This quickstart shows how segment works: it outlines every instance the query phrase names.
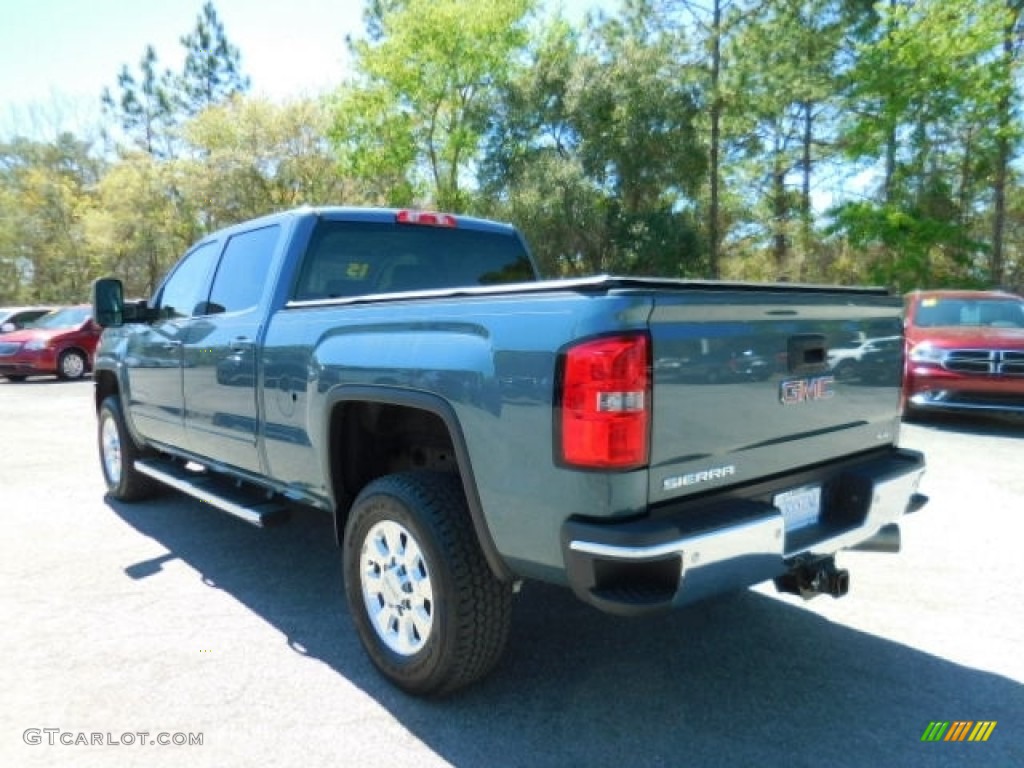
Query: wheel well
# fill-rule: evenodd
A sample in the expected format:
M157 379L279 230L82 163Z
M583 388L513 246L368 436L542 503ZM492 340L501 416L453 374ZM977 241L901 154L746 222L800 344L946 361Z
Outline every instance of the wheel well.
M111 371L99 371L94 374L94 399L95 407L98 412L101 405L106 398L112 395L117 395L119 391L116 377Z
M337 507L339 539L344 527L344 519L351 504L362 488L375 479L388 474L418 469L458 473L459 467L452 437L443 419L434 413L416 407L373 402L360 401L340 403L332 412L330 427L330 474Z

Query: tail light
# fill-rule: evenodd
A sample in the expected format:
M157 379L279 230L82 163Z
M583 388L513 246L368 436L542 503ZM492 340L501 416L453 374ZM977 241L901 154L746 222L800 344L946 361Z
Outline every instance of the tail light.
M562 361L557 437L562 464L584 468L631 469L646 465L648 460L651 404L650 343L647 334L638 333L596 339L578 344L568 349Z
M453 228L457 227L457 221L455 217L449 214L430 211L420 211L404 209L396 212L396 222L402 224L412 224L417 225L449 228Z

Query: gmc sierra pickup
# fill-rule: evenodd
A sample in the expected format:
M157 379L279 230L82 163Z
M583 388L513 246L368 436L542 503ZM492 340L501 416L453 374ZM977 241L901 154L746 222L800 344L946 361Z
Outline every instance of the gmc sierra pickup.
M835 380L827 363L833 340L901 334L901 299L870 289L603 277L540 281L523 239L512 226L459 216L404 210L305 208L250 221L210 235L188 251L148 301L125 302L120 281L105 277L93 285L94 316L105 328L94 366L99 453L109 495L118 500L138 500L169 485L260 526L276 521L296 502L332 514L341 551L348 609L367 653L384 677L418 695L447 693L482 677L497 663L506 642L513 594L524 580L540 580L568 586L584 601L607 612L639 615L772 579L780 590L805 596L846 594L849 575L834 563L840 549L899 550L899 519L926 503L916 489L925 467L921 454L898 448L900 359L878 385Z

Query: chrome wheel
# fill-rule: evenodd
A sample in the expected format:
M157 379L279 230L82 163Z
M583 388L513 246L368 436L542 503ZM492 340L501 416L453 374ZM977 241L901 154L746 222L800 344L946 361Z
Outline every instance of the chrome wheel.
M410 656L421 650L429 639L434 620L434 599L430 573L418 543L407 529L396 522L386 520L377 523L370 528L362 545L360 559L360 584L367 611L376 634L389 650L402 656Z
M80 353L73 351L69 351L64 353L61 357L59 363L60 374L62 378L71 379L76 379L80 378L84 375L86 368L86 362L84 357Z
M101 428L100 442L103 467L110 485L116 486L120 484L122 471L122 454L120 437L117 426L113 418L108 414L104 413Z

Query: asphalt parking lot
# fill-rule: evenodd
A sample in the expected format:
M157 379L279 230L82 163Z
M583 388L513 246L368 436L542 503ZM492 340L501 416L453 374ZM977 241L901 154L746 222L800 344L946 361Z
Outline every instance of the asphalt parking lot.
M840 564L851 571L851 594L838 602L824 596L807 604L763 586L665 616L633 621L601 615L560 590L528 583L517 599L510 649L494 675L465 693L442 701L421 701L398 693L378 677L362 653L342 602L340 561L326 517L300 512L287 526L261 531L177 494L133 506L105 500L95 448L92 384L40 381L0 385L0 611L3 617L0 765L5 766L557 766L1024 766L1024 585L1020 552L1024 526L1024 423L948 420L905 426L903 443L927 452L930 468L923 488L933 502L904 524L904 550L898 555L843 553ZM987 743L921 743L923 731L933 720L998 722Z

